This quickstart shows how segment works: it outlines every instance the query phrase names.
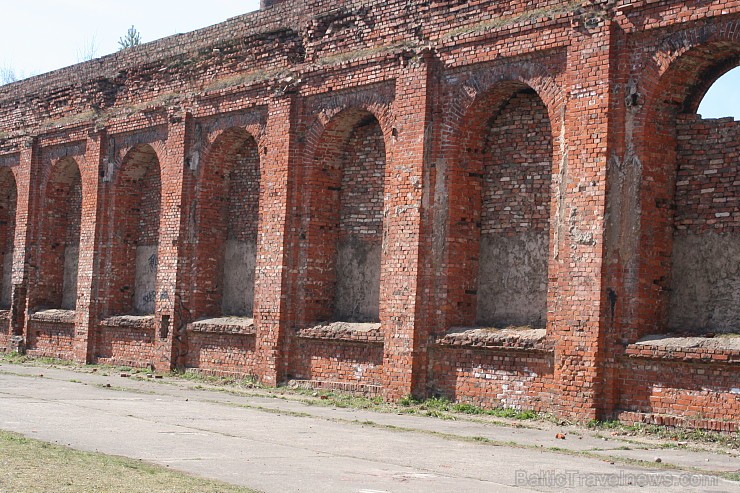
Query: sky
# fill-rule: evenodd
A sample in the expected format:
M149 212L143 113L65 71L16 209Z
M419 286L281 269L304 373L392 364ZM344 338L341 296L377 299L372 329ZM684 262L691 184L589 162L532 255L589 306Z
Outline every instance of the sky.
M118 41L133 24L140 33L144 43L174 34L190 31L224 21L228 18L258 9L259 0L109 0L0 0L3 13L0 19L0 69L9 68L20 78L43 73L89 59L91 54L98 57L117 51ZM733 116L740 121L740 66L717 81L702 102L698 112L705 118Z
M258 9L260 0L114 0L0 0L2 11L0 18L0 67L10 67L21 77L36 75L84 61L90 52L91 45L95 47L95 58L118 51L118 41L132 25L139 31L143 42L153 41L173 34L182 33L222 22L229 18Z

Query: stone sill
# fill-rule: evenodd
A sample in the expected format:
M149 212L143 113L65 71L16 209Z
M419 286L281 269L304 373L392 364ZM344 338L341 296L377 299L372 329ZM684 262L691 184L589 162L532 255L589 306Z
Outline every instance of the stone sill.
M251 335L255 335L256 331L253 318L231 316L229 317L222 317L205 319L190 323L187 328L188 332L210 334L228 334Z
M38 311L29 315L29 321L36 322L66 324L75 324L76 318L76 310L54 309L50 309L48 310Z
M363 343L372 344L383 344L384 340L384 336L382 332L380 323L362 323L340 322L332 322L298 330L296 335L300 338Z
M104 319L100 321L100 326L108 328L126 328L147 329L147 330L155 328L155 319L154 315L146 315L142 316L132 315L116 315Z
M456 348L489 349L499 349L521 351L532 351L553 352L554 348L552 343L546 339L546 329L537 329L526 327L508 327L503 329L480 327L452 327L443 335L435 339L437 345Z
M682 337L668 334L666 335L650 335L633 344L628 345L626 349L626 355L631 358L638 358L705 363L740 363L740 336L730 337Z
M693 418L654 413L648 413L636 411L619 411L617 414L617 419L626 424L647 424L683 428L707 430L725 433L735 433L740 432L740 421L730 421L702 418Z

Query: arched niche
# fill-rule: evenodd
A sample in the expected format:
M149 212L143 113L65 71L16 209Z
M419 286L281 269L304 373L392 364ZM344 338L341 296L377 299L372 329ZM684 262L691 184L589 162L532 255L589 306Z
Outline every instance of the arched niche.
M113 184L111 207L111 233L109 275L109 314L129 314L146 315L154 313L156 304L156 289L160 220L161 188L160 163L156 151L149 145L140 145L130 149L124 157Z
M196 261L194 308L196 317L226 315L251 317L253 313L255 274L259 218L260 160L257 143L251 135L241 128L232 128L223 132L210 147L203 162L201 176L197 186Z
M461 121L458 135L460 152L449 173L449 261L450 265L449 300L457 300L457 310L452 320L454 325L503 327L512 326L545 327L547 319L548 266L550 254L550 224L553 157L553 137L548 108L535 90L520 81L504 81L496 84L473 101Z
M723 75L740 64L740 45L737 41L708 39L684 44L685 48L666 63L664 71L657 76L654 92L649 95L637 137L643 171L640 200L641 228L640 244L639 297L641 309L642 333L659 332L698 334L740 331L740 232L738 162L740 151L740 125L732 119L705 119L696 113L700 103L714 83Z
M77 295L77 282L80 236L82 196L81 174L77 163L73 158L65 158L54 164L45 185L39 233L39 244L38 275L33 297L33 309L56 308L75 310Z
M0 171L0 267L1 271L0 280L1 284L0 295L0 309L9 309L11 304L12 290L12 269L16 220L17 190L15 177L10 169L3 167Z
M307 286L306 303L309 321L378 322L380 317L380 277L382 254L384 219L384 195L386 164L386 150L383 130L377 118L365 109L353 108L341 111L328 122L320 136L308 167L309 173L306 183L310 199L309 221L307 235Z

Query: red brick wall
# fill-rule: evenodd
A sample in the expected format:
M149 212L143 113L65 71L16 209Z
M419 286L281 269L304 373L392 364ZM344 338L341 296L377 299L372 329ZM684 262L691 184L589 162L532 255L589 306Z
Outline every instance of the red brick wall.
M255 374L270 386L292 377L382 387L385 398L427 394L428 388L468 402L533 408L586 420L639 412L690 414L696 405L724 405L714 416L734 417L727 380L736 377L728 367L712 363L719 373L699 373L701 367L664 358L648 367L625 355L643 335L670 330L671 298L679 281L676 250L682 234L735 235L737 189L732 168L713 161L737 162L736 123L703 122L690 118L710 83L737 61L740 51L739 0L699 4L669 0L625 5L511 1L385 2L286 0L253 14L0 88L0 246L12 254L12 276L5 275L9 326L35 348L72 347L75 359L168 367L188 365ZM55 163L66 157L76 160L81 182L79 287L72 342L35 335L34 309L58 304L59 262L46 254L59 211L47 185ZM545 352L462 344L454 350L434 343L452 327L478 323L546 326ZM224 310L228 239L255 243L254 302ZM305 337L313 322L334 319L378 321L374 342L358 342L354 333L343 339ZM188 333L192 321L229 312L249 316L251 304L255 334ZM136 247L149 246L154 254L145 310L137 296ZM481 313L481 277L503 302ZM135 313L137 307L152 319L113 319L111 315ZM732 322L738 307L732 302L719 306ZM685 372L671 381L654 368ZM669 399L656 398L658 385L672 388ZM74 243L73 225L58 237ZM502 308L527 311L519 320ZM706 329L738 330L731 324Z
M740 369L737 364L709 364L627 358L622 361L620 372L620 387L619 410L713 420L728 420L735 421L740 412L740 401L738 397L740 377Z
M702 120L698 115L681 117L677 125L677 155L678 165L675 198L676 208L674 221L676 234L709 232L720 233L740 233L740 180L738 176L737 164L740 160L740 122L732 119Z
M477 312L476 323L497 326L505 326L511 324L544 327L546 323L547 272L549 248L550 197L552 161L552 133L546 106L532 90L525 89L504 102L491 119L482 152L482 183L474 188L482 187L480 202L479 234L481 244L478 265Z
M255 335L234 334L194 333L190 331L188 338L187 351L185 359L185 367L204 369L216 373L253 375L255 371L256 356L255 351Z
M65 288L76 291L72 285L65 286L65 275L69 277L76 274L65 273L65 269L73 266L65 266L68 248L78 248L80 241L80 230L82 191L80 173L77 163L72 159L66 159L57 163L52 169L45 187L45 198L40 219L41 225L38 243L38 271L30 305L31 310L55 308L75 309L76 294L65 294Z
M737 332L740 328L740 263L740 183L737 164L740 160L740 123L731 119L717 120L702 120L696 115L681 118L677 125L677 163L674 227L669 309L667 324L668 330L682 332Z
M306 322L311 323L319 321L338 320L364 322L377 321L379 316L378 298L380 274L380 249L383 231L383 191L385 179L385 148L382 131L376 118L366 112L354 110L336 116L323 132L309 168L310 209L307 213L307 275L305 301L307 306ZM348 255L355 258L354 262L342 261Z
M14 175L6 168L0 171L0 190L4 191L0 197L0 242L2 266L1 288L0 293L0 307L6 309L10 307L10 296L12 288L12 276L8 269L12 269L12 262L6 262L6 258L13 255L14 234L15 232L16 208L17 193Z
M71 360L74 358L74 341L75 329L73 323L63 323L34 321L29 323L28 338L26 342L29 354L35 356L47 357Z
M160 164L156 153L151 146L145 145L134 149L128 153L116 175L111 195L111 208L108 212L110 219L110 246L105 283L103 287L107 304L105 311L106 315L133 314L137 312L136 307L139 303L150 301L157 293L136 293L136 276L141 274L137 261L137 248L143 246L157 246L159 241L160 205ZM158 261L155 256L147 267L156 273Z
M290 376L295 379L308 380L319 380L370 385L383 385L383 346L378 344L356 343L351 342L298 338L290 368Z
M229 129L221 134L208 151L201 165L201 179L197 185L196 216L196 248L193 278L193 294L191 315L195 318L225 314L252 316L252 306L246 304L238 309L224 310L224 294L226 269L234 267L226 265L226 243L229 239L256 247L259 212L259 189L260 165L257 145L253 137L240 129ZM254 277L249 284L253 290Z
M486 408L502 407L520 409L530 409L542 412L549 412L553 404L553 381L554 363L552 354L543 353L506 350L454 349L438 347L431 350L430 361L430 384L433 391L452 400L469 403Z
M100 363L138 367L145 367L157 363L157 355L154 344L155 336L155 330L151 323L147 327L133 326L102 326L96 329L97 338L95 349L94 362Z
M9 310L0 310L0 351L5 351L9 350L11 334L10 330L9 315L10 315Z

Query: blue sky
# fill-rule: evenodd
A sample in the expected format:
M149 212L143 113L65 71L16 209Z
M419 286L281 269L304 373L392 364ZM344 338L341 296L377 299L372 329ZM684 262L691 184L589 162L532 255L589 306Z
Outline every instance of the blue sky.
M187 32L221 22L228 18L258 9L260 0L201 0L197 2L185 0L13 0L3 3L0 19L0 67L11 67L21 76L35 75L77 63L89 53L91 44L96 48L95 53L97 57L117 51L118 41L133 24L141 34L143 43L178 33Z
M211 25L258 8L259 0L148 0L15 0L4 3L0 24L0 68L12 68L19 78L46 72L82 61L92 53L98 57L118 50L118 41L133 24L141 34L143 42L151 41L170 35ZM699 113L706 118L730 116L740 119L740 66L724 76L711 89L699 108Z
M733 116L736 120L740 120L740 66L728 72L715 83L710 89L700 105L698 112L705 118L716 118L728 116Z

